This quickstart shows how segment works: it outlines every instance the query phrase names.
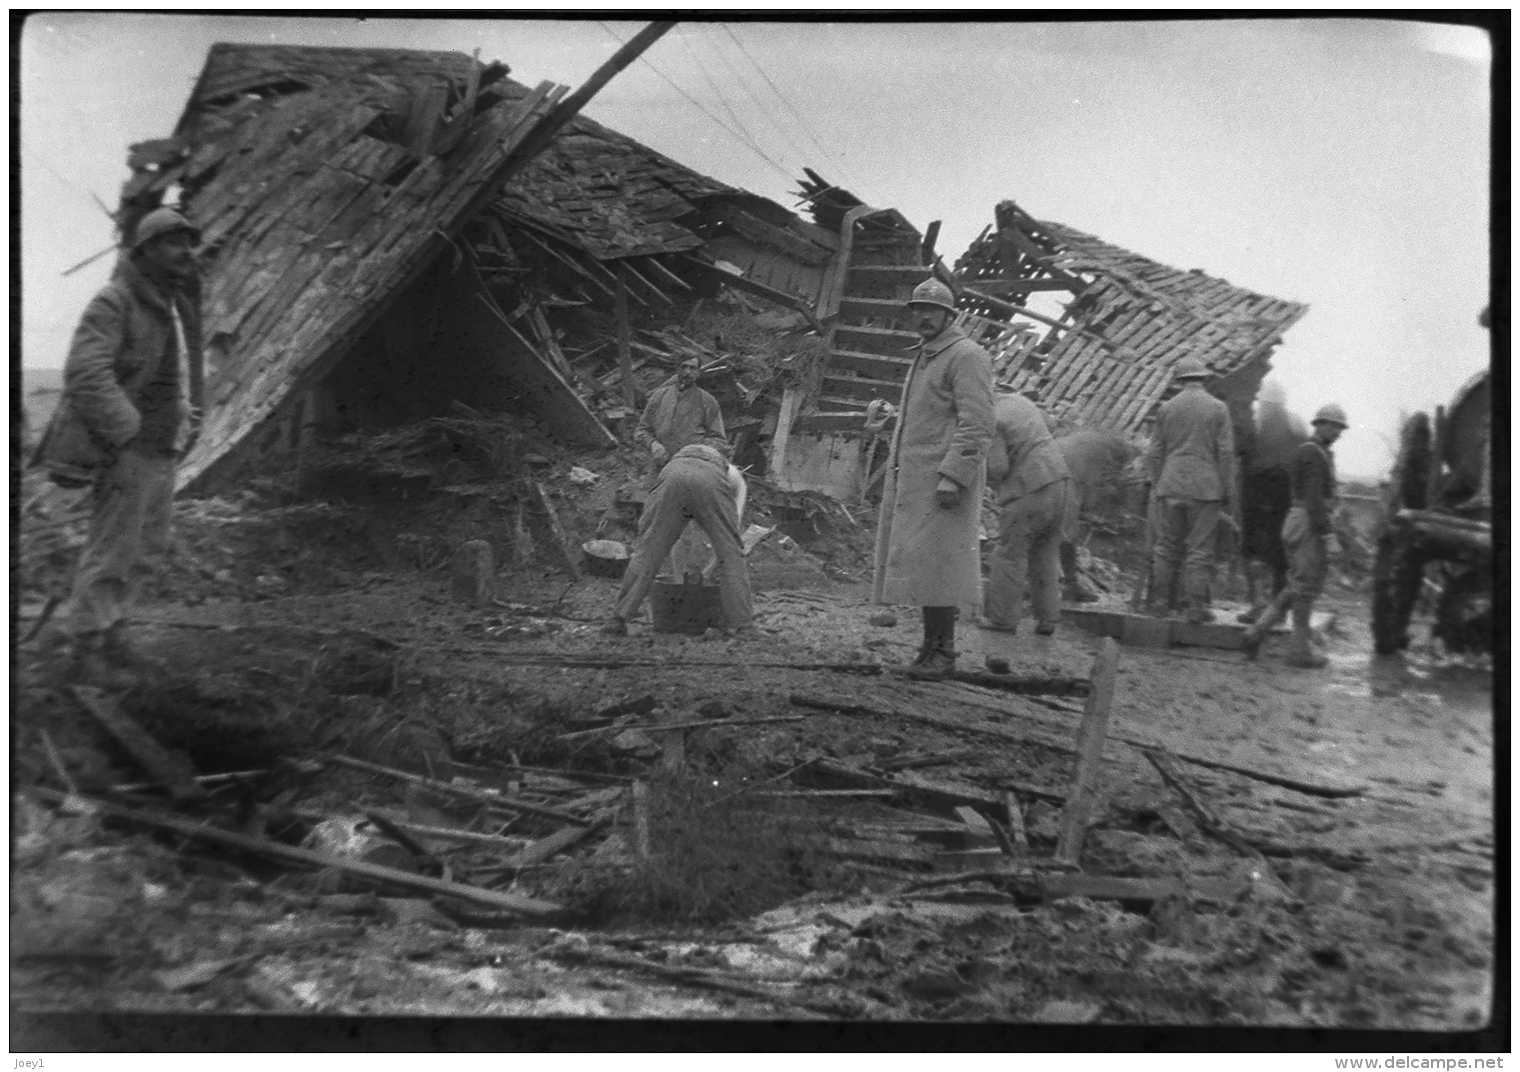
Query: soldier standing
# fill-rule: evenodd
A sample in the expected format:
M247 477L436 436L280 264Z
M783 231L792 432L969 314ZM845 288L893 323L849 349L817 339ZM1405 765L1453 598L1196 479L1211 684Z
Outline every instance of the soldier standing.
M1233 428L1227 405L1207 393L1203 385L1209 374L1202 362L1187 357L1178 363L1174 378L1182 384L1182 391L1159 409L1148 458L1153 500L1154 548L1150 613L1164 615L1170 613L1172 582L1181 571L1188 622L1210 621L1209 588L1216 532L1221 516L1229 507L1234 480Z
M687 445L701 443L720 448L726 443L726 434L719 405L713 395L696 385L702 365L696 357L681 362L674 380L663 385L651 393L634 433L635 441L648 450L657 468Z
M946 677L953 669L956 656L954 633L958 607L981 605L980 515L984 478L984 455L994 430L991 357L952 324L956 309L952 292L944 283L932 278L915 287L909 302L912 323L921 338L904 387L882 499L875 555L873 598L876 603L920 606L923 613L924 642L910 673L925 677Z
M76 567L60 628L51 639L73 646L75 680L104 687L123 687L135 679L132 672L152 662L129 642L125 625L149 562L167 550L177 463L189 450L198 431L203 388L198 273L194 250L199 233L179 212L160 207L143 216L134 229L131 245L107 284L85 309L65 362L63 395L35 455L59 486L93 488L93 512L88 539Z
M1242 646L1249 658L1255 659L1266 635L1292 606L1292 633L1287 661L1292 667L1323 668L1328 661L1313 650L1310 629L1313 603L1323 591L1334 536L1331 521L1336 491L1336 478L1332 446L1348 426L1345 410L1333 402L1322 407L1314 416L1312 438L1295 449L1290 462L1292 505L1283 524L1282 537L1289 560L1288 584L1246 634Z

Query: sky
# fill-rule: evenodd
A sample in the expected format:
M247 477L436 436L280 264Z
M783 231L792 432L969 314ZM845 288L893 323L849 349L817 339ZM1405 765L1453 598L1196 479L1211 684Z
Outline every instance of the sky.
M803 165L852 190L872 206L896 208L920 229L943 220L938 250L952 262L990 222L1000 199L1178 268L1201 268L1236 285L1311 306L1272 359L1290 408L1307 417L1324 402L1340 401L1353 423L1336 448L1342 475L1376 478L1391 466L1400 415L1441 404L1489 361L1489 336L1476 322L1489 297L1491 45L1481 29L1408 21L1349 19L1223 19L1192 22L682 22L598 94L585 113L700 172L791 206ZM130 143L170 135L211 44L221 41L456 50L507 63L517 81L579 85L643 24L625 20L365 19L49 12L27 20L20 46L23 366L60 367L80 311L109 275L111 258L62 274L112 244L111 224L100 204L115 205Z

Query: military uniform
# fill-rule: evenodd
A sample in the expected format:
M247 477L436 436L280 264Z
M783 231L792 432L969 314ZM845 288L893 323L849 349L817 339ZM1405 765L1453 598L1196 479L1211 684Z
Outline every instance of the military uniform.
M640 518L639 533L631 561L625 573L615 611L615 620L622 624L636 615L651 588L658 570L681 534L694 522L706 533L716 551L725 628L742 629L752 626L752 599L739 526L739 501L743 483L731 479L729 463L723 453L710 446L695 444L681 448L660 472Z
M1295 600L1313 601L1322 594L1328 571L1327 542L1332 533L1331 518L1336 491L1336 478L1331 447L1312 439L1297 448L1289 464L1293 504L1284 523L1283 540L1289 559L1288 588Z
M1075 496L1070 472L1038 406L1019 394L1002 394L994 404L995 431L987 455L987 478L1000 509L998 538L990 565L984 609L990 627L1012 631L1018 627L1027 579L1039 632L1052 632L1060 614L1059 581L1061 541Z
M1234 447L1232 426L1228 408L1195 381L1159 409L1148 461L1152 484L1155 525L1151 599L1153 607L1164 611L1170 604L1172 582L1181 569L1190 618L1201 619L1206 611L1216 529L1224 506L1229 500L1233 484Z
M38 448L36 459L61 486L93 486L93 512L89 535L75 570L57 637L73 642L81 655L124 643L123 629L149 565L168 549L177 459L192 445L203 392L198 285L194 279L177 280L153 274L132 257L122 257L110 281L86 307L65 361L63 395Z

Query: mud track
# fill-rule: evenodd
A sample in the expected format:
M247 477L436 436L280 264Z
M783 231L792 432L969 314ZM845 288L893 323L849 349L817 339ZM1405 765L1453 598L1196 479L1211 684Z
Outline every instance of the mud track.
M819 795L833 783L808 777L808 760L912 773L995 799L1011 789L1022 810L1029 859L1051 856L1083 701L783 665L906 663L917 644L915 616L873 627L865 587L816 577L756 594L762 640L595 632L615 589L611 580L523 582L486 610L462 609L441 579L409 573L318 596L147 606L141 635L169 674L126 706L205 774L344 753L446 779L486 779L503 771L573 804L601 785L611 825L498 887L571 905L571 916L548 923L476 916L398 889L361 888L18 796L12 884L12 1011L287 1013L553 1017L942 1020L1054 1023L1257 1025L1471 1031L1488 1023L1493 992L1493 756L1488 675L1424 658L1373 661L1362 608L1341 605L1328 672L1292 672L1271 643L1258 663L1211 649L1123 650L1101 779L1106 800L1080 860L1087 874L1179 880L1187 893L1152 899L1058 896L994 875L952 882L954 809L887 796ZM659 710L619 716L633 729L655 720L737 722L687 731L677 763L691 810L684 828L656 817L653 839L713 836L691 817L739 791L790 793L727 819L757 861L743 897L689 869L659 896L610 898L604 872L625 875L641 834L622 790L634 778L658 788L670 748L606 732L560 741L598 710L647 695ZM143 777L64 693L55 667L26 649L18 657L16 786L61 786L40 731L81 793ZM1007 657L1016 676L1086 677L1099 641L1069 624L1048 639L961 630L962 665L979 670L986 654ZM406 806L413 821L434 804L388 780L332 765L309 770L279 802L314 821L356 807ZM1331 798L1184 761L1185 779L1251 852L1248 856L1200 829L1136 743L1357 792ZM502 837L541 838L556 821L529 817ZM521 774L535 765L583 772L580 784ZM793 695L854 711L798 706Z

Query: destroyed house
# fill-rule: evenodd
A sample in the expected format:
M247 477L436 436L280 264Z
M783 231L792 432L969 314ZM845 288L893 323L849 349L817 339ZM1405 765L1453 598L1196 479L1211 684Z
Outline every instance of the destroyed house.
M565 90L546 82L531 90L507 78L507 67L455 53L220 44L213 47L172 137L132 146L119 219L124 234L153 206L177 202L202 232L208 411L202 438L182 469L181 486L204 491L295 453L323 433L418 419L458 406L534 414L568 442L610 448L616 441L586 399L600 390L560 347L571 317L589 312L609 317L620 303L654 319L683 296L715 292L725 283L811 317L837 245L830 233L767 200L712 180L580 115L544 145L532 139Z
M790 457L773 465L789 488L825 490L842 498L861 495L879 479L886 445L864 433L865 411L872 398L898 402L917 337L906 329L907 299L914 285L936 273L957 293L958 326L992 354L996 379L1028 396L1065 426L1106 428L1132 438L1142 435L1147 421L1172 389L1171 371L1184 356L1197 357L1214 373L1208 388L1230 405L1241 451L1250 449L1252 403L1282 334L1308 311L1305 305L1255 293L1197 271L1173 269L1060 224L1036 221L1010 200L996 206L995 221L948 270L906 221L843 203L836 196L824 211L841 221L844 257L825 311L836 312L830 323L828 360L816 382L797 389L783 406L791 435L776 435ZM1066 299L1060 316L1044 314L1026 304L1036 294Z
M1051 291L1070 295L1061 318L1038 337L1029 331L1014 346L994 347L998 380L1035 398L1047 412L1062 422L1135 436L1170 392L1172 369L1185 357L1197 358L1212 372L1209 390L1229 404L1237 431L1250 436L1252 403L1285 331L1306 314L1308 306L1256 293L1203 273L1169 267L1061 224L1035 220L1009 200L996 206L994 223L956 263L955 278L971 326L987 320L999 325L1030 312L1024 304L1032 293Z

